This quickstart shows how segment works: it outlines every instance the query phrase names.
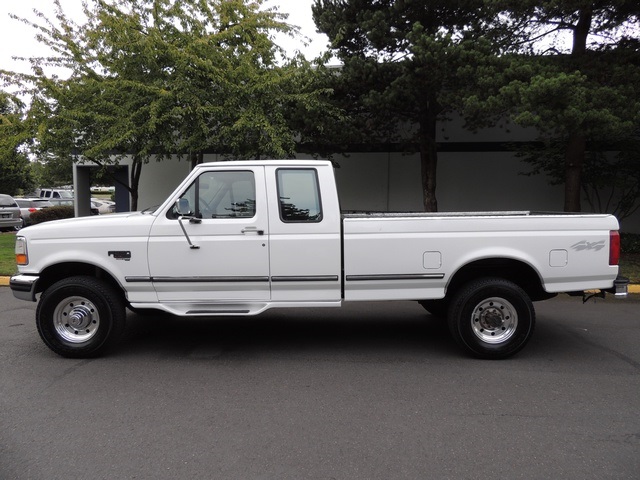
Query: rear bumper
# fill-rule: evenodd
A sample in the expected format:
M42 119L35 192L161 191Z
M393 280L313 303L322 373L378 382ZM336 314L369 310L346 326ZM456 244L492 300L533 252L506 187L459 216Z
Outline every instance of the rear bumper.
M613 294L617 297L626 297L628 294L628 287L630 282L628 278L622 276L618 276L615 280L612 288L605 290L605 292Z
M28 275L18 274L10 278L10 287L14 296L19 299L36 302L36 286L39 276L35 275Z

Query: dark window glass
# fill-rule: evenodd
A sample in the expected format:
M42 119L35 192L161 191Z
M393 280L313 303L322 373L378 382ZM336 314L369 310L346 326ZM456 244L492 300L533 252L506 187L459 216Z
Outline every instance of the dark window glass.
M252 171L236 171L218 172L205 172L199 176L181 197L183 214L189 214L198 218L206 219L217 218L250 218L255 216L256 208L256 196L254 175ZM171 218L177 218L175 207L167 214ZM187 204L184 200L188 201L188 212L184 211Z
M317 171L314 169L279 169L277 172L277 181L280 209L280 215L283 222L320 222L322 219L322 213Z

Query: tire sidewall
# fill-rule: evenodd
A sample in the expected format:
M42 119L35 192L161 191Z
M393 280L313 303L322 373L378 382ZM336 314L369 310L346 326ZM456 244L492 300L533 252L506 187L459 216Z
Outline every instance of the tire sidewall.
M516 353L524 347L532 335L535 324L535 314L532 302L524 291L516 285L503 279L484 279L480 281L472 282L462 289L451 307L449 317L449 326L454 337L462 347L474 355L483 358L496 359L508 357ZM518 316L518 323L513 335L501 343L492 344L483 341L474 333L472 324L473 320L472 315L475 308L484 300L493 297L506 300L514 307Z
M64 357L79 358L93 357L103 352L123 324L124 320L124 307L118 304L117 296L107 284L92 277L72 277L58 282L47 289L42 295L36 311L36 321L38 332L46 345L56 353ZM54 311L59 304L71 296L82 296L92 302L98 311L100 318L100 323L97 331L94 336L82 343L76 343L63 339L56 330L54 323Z

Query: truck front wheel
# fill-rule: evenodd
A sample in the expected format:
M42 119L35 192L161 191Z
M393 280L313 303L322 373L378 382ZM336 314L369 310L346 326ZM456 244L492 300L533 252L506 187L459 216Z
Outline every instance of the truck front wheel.
M468 283L456 294L450 306L448 322L450 330L457 343L474 356L490 359L499 359L509 357L523 348L533 334L535 323L535 313L532 302L524 290L512 282L499 278L482 278Z
M126 314L123 299L110 285L101 280L86 276L77 276L61 280L46 289L42 295L36 311L36 323L39 334L46 345L56 353L64 357L75 358L85 358L99 356L118 338L124 329Z

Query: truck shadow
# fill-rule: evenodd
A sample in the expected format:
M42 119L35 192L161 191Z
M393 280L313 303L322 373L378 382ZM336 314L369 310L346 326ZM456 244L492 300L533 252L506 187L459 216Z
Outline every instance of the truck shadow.
M460 356L460 352L450 336L445 322L428 314L418 305L411 302L391 302L381 304L351 305L338 309L282 309L268 311L258 316L244 317L181 318L162 313L142 316L129 312L127 329L123 341L113 355L134 355L138 352L148 354L207 359L223 357L253 357L267 354L286 355L317 355L342 353L349 355L366 355L371 352L408 360L416 354L423 358L425 352L445 358L449 356Z

